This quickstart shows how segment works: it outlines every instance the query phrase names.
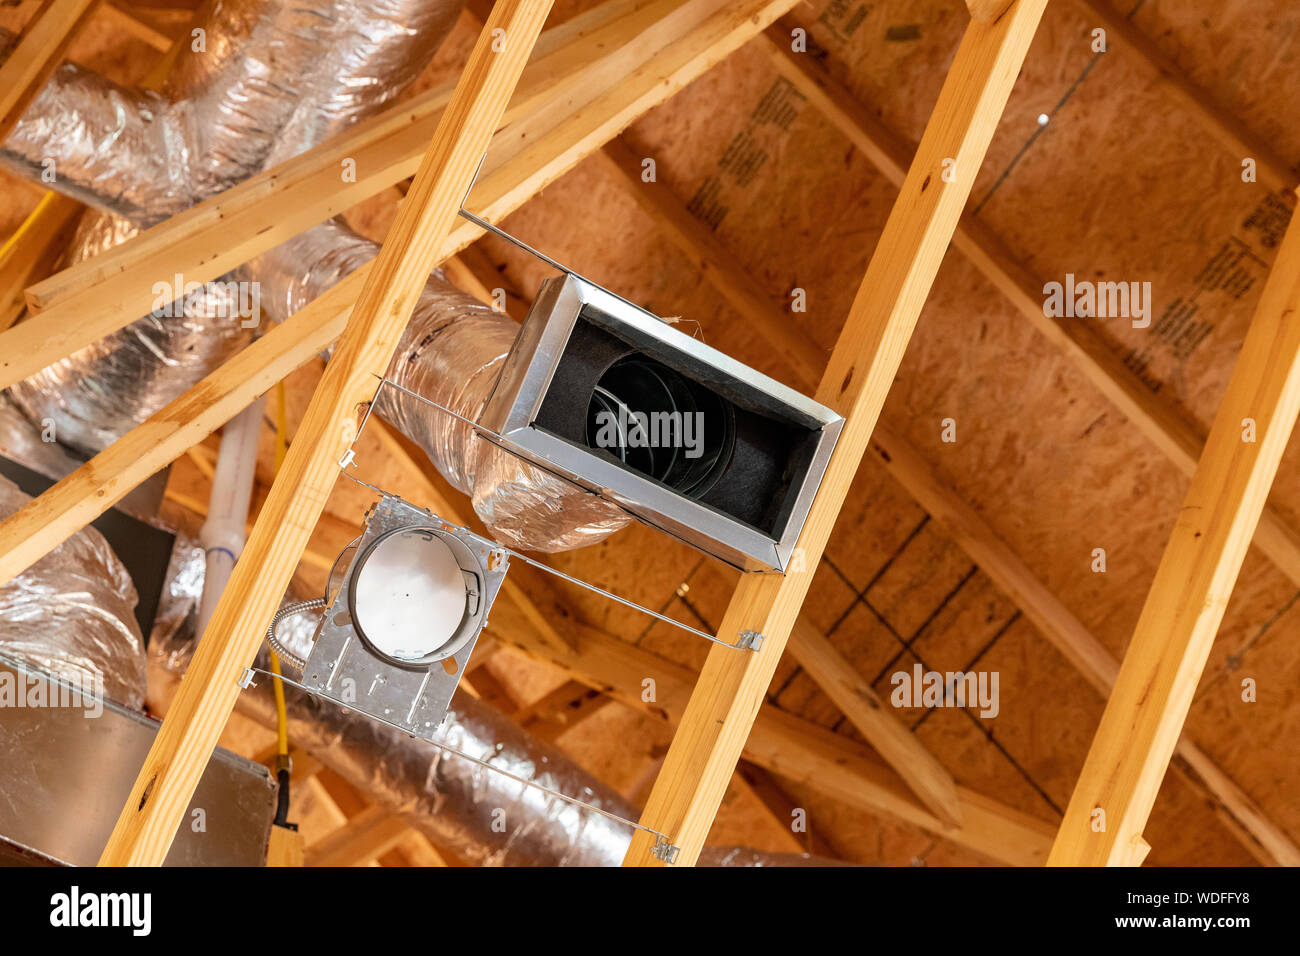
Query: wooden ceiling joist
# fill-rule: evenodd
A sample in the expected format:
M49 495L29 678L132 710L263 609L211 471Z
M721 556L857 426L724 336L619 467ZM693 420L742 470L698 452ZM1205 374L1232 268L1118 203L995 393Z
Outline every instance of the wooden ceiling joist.
M103 865L161 865L211 752L239 693L239 677L254 659L265 624L275 610L338 473L338 461L349 444L350 430L344 426L373 394L374 376L384 374L419 291L438 259L438 255L549 10L550 0L499 0L480 35L412 185L352 311L335 354L320 383L251 536L221 598L100 860ZM493 30L501 30L506 42L497 50Z
M1144 855L1142 833L1179 735L1247 549L1300 408L1300 219L1293 218L1280 246L1188 492L1160 564L1048 861L1058 865L1136 865Z
M78 217L83 207L74 200L55 192L48 192L20 226L0 248L0 332L14 325L26 307L23 289L32 281L52 271L71 238Z
M363 810L337 829L306 848L304 866L338 867L365 865L396 847L408 836L410 830L408 821L375 805Z
M641 819L644 824L667 835L679 849L679 863L694 864L782 652L897 369L1045 5L1045 0L1019 0L993 24L972 21L958 50L906 181L882 234L816 394L817 401L842 413L846 421L798 543L807 568L782 575L743 576L719 628L724 636L751 630L765 635L762 649L754 653L713 646ZM634 865L662 865L646 833L637 831L624 863Z

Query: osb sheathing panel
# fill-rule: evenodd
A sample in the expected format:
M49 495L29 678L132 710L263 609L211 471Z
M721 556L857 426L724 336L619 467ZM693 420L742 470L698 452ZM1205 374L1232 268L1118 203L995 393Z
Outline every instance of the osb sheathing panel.
M1289 204L1241 178L1241 157L1228 154L1153 84L1125 50L1093 53L1090 18L1073 3L1055 3L1047 13L972 194L971 205L1037 277L1152 282L1151 326L1136 330L1124 319L1087 319L1162 397L1207 431L1258 297ZM884 419L909 439L1118 658L1129 638L1188 482L954 250L946 259L887 404ZM920 722L916 732L962 783L1049 820L1066 804L1104 702L880 468L868 460L859 473L805 610L880 693L889 693L888 675L920 661L928 668L999 670L1002 709L985 721L941 709ZM625 136L635 152L656 162L657 188L673 190L746 266L760 289L787 307L796 286L807 292L808 313L789 315L825 347L833 345L896 191L775 73L764 55L751 45L636 124ZM1300 655L1284 641L1300 623L1295 586L1253 551L1243 569L1188 727L1217 761L1292 835L1300 834L1300 809L1285 795L1300 782L1294 747ZM660 314L697 320L706 341L785 381L791 378L759 337L696 275L601 164L588 160L509 219L508 227L560 260ZM1300 80L1294 79L1300 13L1283 3L1176 4L1146 2L1133 21L1283 156L1300 155L1300 131L1285 123ZM793 19L810 30L812 53L888 126L913 143L919 138L967 19L960 3L837 3L800 6ZM729 591L697 582L705 569L724 582L732 573L641 527L558 561L568 569L696 625L717 626ZM1152 863L1251 862L1198 794L1171 774L1148 828ZM692 638L597 599L575 595L586 615L627 638L692 665L705 653ZM853 729L787 656L771 688L776 704L853 736ZM497 240L484 243L516 286L533 291L548 270ZM1294 442L1277 480L1275 498L1294 520L1298 456ZM1261 681L1258 704L1240 701L1242 676ZM1091 572L1092 550L1106 548L1107 572ZM957 442L940 440L945 417L956 420Z

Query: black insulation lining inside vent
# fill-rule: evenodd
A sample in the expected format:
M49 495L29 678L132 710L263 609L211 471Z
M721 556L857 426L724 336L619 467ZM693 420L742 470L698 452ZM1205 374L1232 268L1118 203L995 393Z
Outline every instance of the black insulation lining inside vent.
M714 385L676 368L678 372L734 405L736 445L721 477L700 501L775 538L780 536L793 504L789 493L809 467L818 432L745 409ZM590 448L585 441L588 406L597 383L616 362L633 354L647 354L581 317L577 320L537 415L534 425L625 468L619 459L606 449ZM649 359L674 367L669 355L647 355Z

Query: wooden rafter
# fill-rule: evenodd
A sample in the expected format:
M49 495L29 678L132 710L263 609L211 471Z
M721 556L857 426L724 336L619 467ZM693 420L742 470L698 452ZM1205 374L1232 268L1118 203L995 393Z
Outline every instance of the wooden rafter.
M1135 865L1146 852L1142 832L1174 749L1253 532L1300 408L1300 219L1293 219L1282 241L1198 465L1063 820L1049 863L1063 865Z
M795 372L800 388L814 387L826 360L817 345L772 299L758 291L758 284L733 254L684 205L663 183L646 184L640 180L640 161L631 148L616 139L602 153L631 194L702 275L724 296L735 311L753 325ZM939 818L954 825L961 820L955 780L911 732L884 708L870 687L806 617L799 618L792 633L789 651L872 745Z
M479 38L412 185L354 307L335 354L314 396L241 559L232 575L101 858L101 864L161 864L239 690L238 678L255 656L263 626L274 611L337 474L338 462L353 433L345 426L373 393L374 376L384 374L418 293L437 260L440 249L549 11L549 0L500 0ZM493 30L500 30L506 41L497 50Z
M78 202L55 192L48 192L19 227L0 248L0 331L7 329L15 323L26 307L23 290L33 279L42 277L53 269L72 235L78 217L83 207Z
M680 863L694 864L761 703L905 349L1045 5L1045 0L1018 0L1005 16L991 24L972 22L957 53L902 191L884 230L816 394L817 401L844 414L845 424L798 542L807 568L782 575L743 576L719 627L724 636L751 630L765 635L760 652L742 652L715 646L711 651L642 817L645 824L669 836L680 849ZM638 865L659 864L647 835L637 831L624 863Z

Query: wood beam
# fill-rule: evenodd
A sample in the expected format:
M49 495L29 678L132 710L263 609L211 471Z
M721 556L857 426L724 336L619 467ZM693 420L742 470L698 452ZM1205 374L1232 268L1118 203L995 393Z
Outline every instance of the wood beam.
M101 865L160 865L239 691L238 678L256 654L262 628L275 609L338 473L338 462L355 430L355 410L373 395L375 376L385 373L399 337L445 239L550 8L550 0L499 0L474 48L413 183L354 307L334 357L322 378L241 559L233 573L102 856ZM494 50L496 29L506 40Z
M960 822L961 807L954 778L906 726L894 716L888 704L880 699L871 686L835 648L831 641L801 616L795 623L790 640L789 651L808 674L889 765L893 767L932 812L947 823L954 825Z
M1191 484L1152 585L1049 859L1053 865L1134 865L1140 861L1141 835L1175 746L1254 529L1300 408L1300 221L1294 218L1282 241ZM1104 812L1104 827L1095 828L1097 808Z
M576 680L570 680L541 698L515 711L512 718L520 727L542 740L553 742L562 734L572 729L613 701L599 691Z
M15 323L26 307L23 291L27 285L52 271L74 231L82 207L80 203L54 192L47 192L34 209L0 249L0 331L7 329Z
M1044 8L1046 0L1018 0L1005 16L993 23L972 22L967 28L903 188L882 234L816 394L817 400L843 414L846 421L798 543L809 570L743 577L721 622L720 633L725 636L751 630L766 636L760 652L713 647L643 814L643 823L667 835L680 849L679 862L693 866L768 686L882 406ZM631 841L625 864L658 865L649 837L639 830Z
M161 52L167 53L171 48L174 41L174 37L112 0L107 0L98 8L105 18L135 38Z
M28 290L28 304L35 314L18 327L0 333L0 388L7 387L150 312L155 279L182 274L186 282L207 281L411 175L441 115L449 90L443 86L359 124L339 136L247 180L94 257L53 275ZM723 0L657 0L591 34L579 32L570 42L529 66L526 82L504 116L512 121L496 140L466 206L487 219L499 219L652 106L667 98L796 1L792 0L747 0L738 7L753 13L771 7L770 16L738 25ZM479 236L480 228L464 221L454 228L440 259L456 252ZM348 161L357 181L344 181L341 172ZM725 8L706 19L711 7Z
M1183 473L1190 476L1195 469L1204 441L1202 433L1171 405L1151 391L1088 323L1044 316L1041 279L1031 274L985 224L969 213L962 217L952 244L1017 308L1021 315L1055 346ZM791 53L784 39L795 24L786 20L765 32L763 43L779 72L846 136L867 159L895 185L901 185L905 168L915 148L878 121L870 108L859 101L810 56ZM1275 506L1267 506L1256 530L1254 544L1292 581L1300 586L1300 536Z
M305 866L338 867L365 865L396 847L408 836L410 825L406 819L377 806L371 806L350 819L342 826L306 848L304 862Z
M844 856L830 843L808 817L806 809L797 807L794 800L787 794L776 778L760 767L746 760L741 760L737 768L737 775L754 796L762 803L783 834L782 841L788 844L789 852L800 852L813 854L831 859L840 859ZM805 829L801 836L791 828L795 818L794 811L803 809Z
M24 26L15 45L0 67L0 143L6 138L61 61L68 46L91 12L97 0L45 0Z
M966 4L973 20L984 22L994 21L1003 15L1010 6L1012 0L966 0Z
M606 145L603 155L637 202L709 282L724 296L736 313L753 325L795 372L800 387L813 387L825 363L824 354L794 320L761 291L744 266L686 207L665 184L643 182L640 177L640 159L628 145L616 140ZM959 822L960 808L954 779L907 728L883 706L871 688L814 626L802 617L796 623L788 650L875 748L938 817L951 825Z

